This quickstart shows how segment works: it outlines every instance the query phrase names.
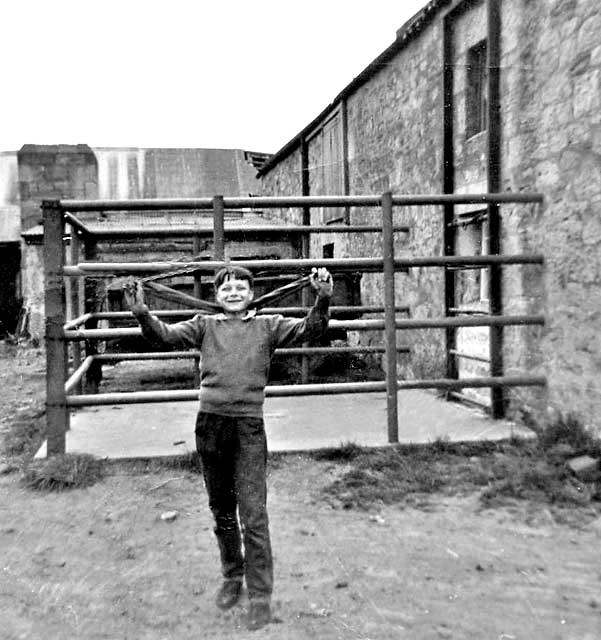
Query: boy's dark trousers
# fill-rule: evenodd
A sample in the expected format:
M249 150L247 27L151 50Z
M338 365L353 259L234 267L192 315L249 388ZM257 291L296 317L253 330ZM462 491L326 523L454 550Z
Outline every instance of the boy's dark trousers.
M196 446L201 458L210 507L216 523L215 532L220 550L223 574L225 580L242 580L245 576L249 599L270 599L273 586L273 566L266 505L266 478L267 446L263 419L254 417L235 417L199 412L196 423ZM242 538L244 542L244 556L242 552Z

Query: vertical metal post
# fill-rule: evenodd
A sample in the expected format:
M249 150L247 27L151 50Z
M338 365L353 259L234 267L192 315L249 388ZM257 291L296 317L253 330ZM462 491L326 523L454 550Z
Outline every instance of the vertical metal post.
M216 195L213 199L213 225L214 259L220 261L225 259L224 220L224 201L223 196Z
M350 189L349 163L348 126L348 110L347 101L344 97L341 102L341 115L342 137L342 158L343 180L343 190L344 195L350 195ZM344 224L349 225L351 224L350 211L350 206L346 206L344 210Z
M442 169L443 177L443 193L452 195L455 187L454 164L454 129L453 125L454 107L453 88L454 84L453 45L453 32L451 16L445 16L443 28L443 165ZM445 204L443 208L443 243L444 255L452 256L455 252L454 204ZM446 344L446 377L455 380L458 376L457 360L454 354L457 341L457 328L450 327L445 330ZM455 307L455 271L445 267L444 272L444 295L445 317L449 315L451 308Z
M193 383L195 388L199 388L200 384L200 357L195 357L193 360ZM193 278L194 278L193 293L194 297L200 299L202 298L201 277L200 273L194 273ZM199 235L193 235L193 252L194 260L198 260L200 258L201 248L201 239Z
M199 273L194 273L193 277L194 279L193 292L193 296L200 299L202 297L201 284L201 277ZM201 240L199 235L193 235L193 255L195 260L199 259L200 254L201 250Z
M87 393L97 393L102 379L102 366L99 361L94 361L87 371L85 377L85 388ZM93 312L97 311L96 307L97 289L97 281L92 278L88 282L87 292L84 288L85 312ZM97 255L97 243L96 238L92 235L84 237L84 257L86 261L92 261L96 259ZM85 341L85 347L86 357L97 355L98 351L98 341L94 339L90 339ZM95 329L98 325L98 319L94 318L85 323L85 329Z
M394 249L393 216L392 194L388 192L382 195L382 210L384 285L385 317L387 402L388 442L393 443L398 443L398 411L397 398L398 394L397 379L396 319L395 314L395 282Z
M501 130L500 107L500 38L501 32L500 3L496 0L488 0L487 5L488 37L488 78L487 149L488 153L487 170L488 192L493 193L501 191ZM496 377L503 376L503 327L490 327L490 375ZM491 315L503 315L502 295L502 272L501 265L489 265L489 289L490 311ZM499 254L501 249L499 204L488 204L489 254ZM505 412L503 387L491 387L491 412L493 418L502 418Z
M302 137L301 142L301 188L303 196L308 196L310 192L308 157L308 147L306 138ZM309 367L309 358L304 355L301 358L301 383L306 385L309 381L310 370ZM310 234L304 232L301 237L301 257L306 259L310 257ZM311 306L311 293L308 287L304 287L301 292L301 306L306 307ZM302 225L307 226L311 225L311 212L310 207L303 207L302 214ZM308 347L310 343L303 343L302 347Z
M71 306L74 318L82 315L81 310L82 303L81 298L80 275L76 279L68 278L66 281L71 283L70 287L71 299ZM78 231L73 227L71 227L70 242L70 256L69 263L75 266L79 261L79 249L80 245ZM81 365L81 345L79 341L73 341L71 344L73 363L73 369L75 370ZM81 395L83 385L81 379L76 385L75 392Z
M43 201L42 206L44 229L44 250L45 314L46 376L46 422L47 456L65 453L69 415L67 410L64 386L67 375L67 343L63 338L63 326L65 322L65 289L63 272L64 260L63 236L64 230L63 212L59 201Z

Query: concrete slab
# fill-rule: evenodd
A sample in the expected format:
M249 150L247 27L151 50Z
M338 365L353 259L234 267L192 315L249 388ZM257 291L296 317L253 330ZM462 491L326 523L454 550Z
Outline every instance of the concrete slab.
M108 459L165 457L195 451L194 429L197 401L91 407L79 410L71 415L71 428L67 434L67 452L89 454ZM273 452L314 450L335 447L348 443L371 447L388 445L385 393L370 393L304 397L266 398L265 419L269 450ZM494 421L479 410L444 401L425 391L404 391L399 394L399 440L403 443L427 443L443 437L453 441L499 440L513 435L527 437L534 435L531 431L508 421ZM46 457L45 443L35 457Z

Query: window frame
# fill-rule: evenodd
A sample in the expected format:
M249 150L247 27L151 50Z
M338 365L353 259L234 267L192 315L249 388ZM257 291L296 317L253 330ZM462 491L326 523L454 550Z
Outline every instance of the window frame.
M486 131L488 127L488 44L487 39L483 39L467 50L466 59L466 81L465 104L465 133L467 139Z

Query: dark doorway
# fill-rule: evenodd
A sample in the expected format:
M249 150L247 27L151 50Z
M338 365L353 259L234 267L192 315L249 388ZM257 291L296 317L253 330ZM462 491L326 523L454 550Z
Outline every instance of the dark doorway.
M19 243L0 243L0 338L4 337L7 333L14 333L17 325L19 312L21 305L21 301L18 297L20 292L19 281L21 253Z

